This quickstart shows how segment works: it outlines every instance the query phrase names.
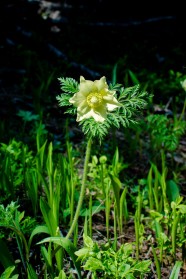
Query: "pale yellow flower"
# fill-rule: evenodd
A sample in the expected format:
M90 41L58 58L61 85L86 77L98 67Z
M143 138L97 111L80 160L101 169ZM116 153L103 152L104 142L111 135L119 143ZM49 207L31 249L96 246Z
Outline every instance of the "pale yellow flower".
M186 79L180 82L182 87L184 90L185 92L186 90Z
M77 107L77 120L78 122L88 118L92 117L98 122L102 122L106 119L108 111L112 111L117 108L121 105L114 96L115 92L116 91L111 91L108 89L108 85L105 77L100 78L100 80L96 80L94 81L86 80L82 75L80 78L79 92L75 93L74 96L68 101L71 103L76 107Z

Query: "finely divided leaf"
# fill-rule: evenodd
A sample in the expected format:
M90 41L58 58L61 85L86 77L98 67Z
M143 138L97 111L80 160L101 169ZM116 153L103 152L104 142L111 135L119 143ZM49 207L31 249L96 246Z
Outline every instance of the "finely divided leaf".
M75 93L78 92L78 86L79 86L77 81L72 78L58 78L59 81L61 86L61 90L65 92L71 93Z

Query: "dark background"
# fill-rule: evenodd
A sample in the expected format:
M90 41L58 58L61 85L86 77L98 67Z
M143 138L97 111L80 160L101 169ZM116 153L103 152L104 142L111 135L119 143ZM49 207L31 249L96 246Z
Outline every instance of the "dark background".
M169 80L169 71L185 73L186 66L185 43L185 21L183 16L165 13L160 9L158 13L151 2L147 7L151 12L146 12L146 16L140 14L139 9L143 9L141 2L137 4L132 2L126 4L122 1L73 1L39 1L13 0L0 2L0 32L1 36L0 45L0 115L1 121L0 136L7 141L15 129L19 131L20 119L17 115L18 110L28 110L40 115L41 119L45 115L45 120L57 117L63 118L63 111L59 112L56 100L56 95L60 94L60 87L57 78L63 76L78 79L82 75L87 79L94 79L106 76L108 81L112 81L112 72L117 63L117 82L122 83L126 86L134 85L127 72L131 70L142 84L148 84L148 88L154 95L154 102L161 102L166 104L172 93L176 98L177 88L173 92L169 92L168 84ZM48 127L55 126L48 120ZM160 83L153 82L158 78L160 79ZM160 87L161 82L164 87Z

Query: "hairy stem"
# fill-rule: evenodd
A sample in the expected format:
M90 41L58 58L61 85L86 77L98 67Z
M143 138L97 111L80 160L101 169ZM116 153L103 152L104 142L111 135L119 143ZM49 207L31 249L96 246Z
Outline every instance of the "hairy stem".
M75 215L68 233L66 236L67 239L71 236L78 222L78 220L79 216L83 201L84 197L85 187L86 189L86 184L88 169L88 165L90 157L92 141L92 139L90 138L87 143L86 153L85 157L84 166L84 170L83 175L81 189L78 204L76 210Z

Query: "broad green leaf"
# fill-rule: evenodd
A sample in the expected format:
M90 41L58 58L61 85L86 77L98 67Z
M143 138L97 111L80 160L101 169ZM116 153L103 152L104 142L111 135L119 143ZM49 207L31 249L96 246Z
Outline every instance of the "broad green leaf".
M31 245L31 244L33 237L37 234L44 233L49 234L49 230L47 226L37 226L32 232L30 237L29 240L28 244L29 250Z
M87 248L82 248L75 252L75 256L76 255L80 258L84 257L85 256L89 253L90 250L87 246Z
M93 248L94 244L93 240L87 235L83 234L83 238L85 246L89 248Z
M83 266L85 270L95 271L98 270L104 270L105 268L101 261L102 260L95 259L97 258L89 257L84 266Z
M61 270L58 277L53 278L56 279L66 279L67 278L65 272L62 270Z
M169 180L169 182L168 180L166 184L167 186L167 192L168 198L170 202L175 201L176 201L176 200L179 196L180 195L180 191L178 186L173 180Z
M31 265L32 264L27 263L27 269L28 275L28 279L38 279L38 277L35 271Z
M150 266L151 262L150 260L144 260L140 262L135 265L135 270L139 271L140 272L146 272L147 271L149 266Z
M3 279L9 279L10 277L10 276L14 270L15 268L15 266L10 266L6 268L6 269L2 274L0 278Z
M77 262L77 258L76 254L75 256L76 248L70 240L66 238L62 237L49 237L44 239L41 241L37 243L40 244L48 242L52 242L64 248L71 258L76 268L77 274L79 279L83 278L81 276L80 264L81 263Z
M55 235L56 229L57 227L54 220L56 219L52 217L54 217L53 214L53 213L50 207L46 201L41 196L40 201L40 208L45 222L49 230L50 234L51 235Z
M128 258L132 253L133 249L132 243L127 243L123 244L120 248L120 250L118 250L117 254L121 252L122 250L123 253L122 254L124 258Z
M131 266L130 265L125 263L126 264L121 264L121 266L119 268L120 274L124 275L122 276L126 276L126 274L130 272Z
M182 214L186 214L186 205L182 204L178 205L176 208L180 209L179 210Z

